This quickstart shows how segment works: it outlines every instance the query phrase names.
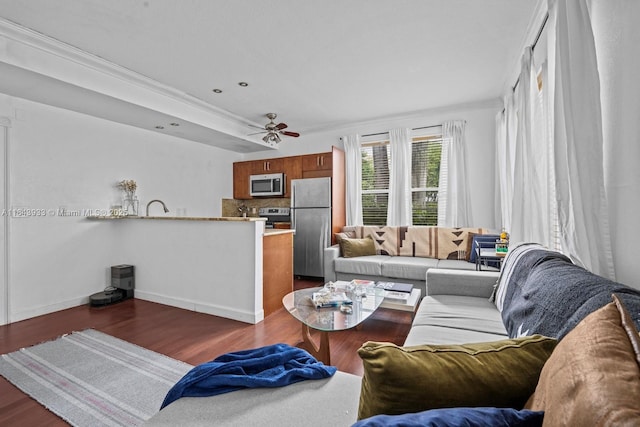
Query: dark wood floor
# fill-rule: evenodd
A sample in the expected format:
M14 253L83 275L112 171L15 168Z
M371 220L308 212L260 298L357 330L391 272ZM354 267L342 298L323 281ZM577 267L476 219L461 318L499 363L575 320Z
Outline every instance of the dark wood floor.
M140 300L132 299L108 307L96 308L81 306L0 327L0 355L56 338L66 333L92 328L182 361L195 365L211 360L224 353L263 346L281 342L294 345L301 340L301 324L282 308L269 316L257 325L253 325ZM362 375L362 364L355 351L367 340L392 342L402 344L409 330L411 319L408 313L380 309L358 328L351 330L331 333L330 338L332 365L345 372ZM0 426L67 426L65 422L44 408L0 376ZM321 285L316 280L295 280L295 289Z

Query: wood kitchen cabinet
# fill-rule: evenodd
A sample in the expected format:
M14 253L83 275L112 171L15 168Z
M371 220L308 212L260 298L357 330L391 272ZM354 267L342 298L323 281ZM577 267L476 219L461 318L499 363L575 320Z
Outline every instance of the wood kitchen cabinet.
M284 172L284 165L283 158L273 158L269 159L251 161L252 166L251 168L253 174L261 174L280 173Z
M333 155L331 151L326 153L321 153L305 155L302 156L302 177L305 178L328 177L332 177L333 173Z
M284 296L293 291L293 233L270 233L263 236L263 308L265 317L274 312L282 308L282 300Z
M253 162L237 162L233 164L233 199L250 199L250 186L249 182L252 172Z
M341 188L344 187L344 152L334 146L330 152L248 161L238 162L233 163L233 195L234 199L244 200L251 199L249 187L250 176L274 173L284 173L286 178L285 183L285 192L284 197L290 197L291 180L305 178L329 177L333 179L334 187ZM334 188L334 194L344 194L344 188L339 192Z
M285 192L284 197L291 197L291 179L299 179L303 177L302 170L302 163L301 156L292 156L288 157L282 158L283 162L283 170L285 174Z

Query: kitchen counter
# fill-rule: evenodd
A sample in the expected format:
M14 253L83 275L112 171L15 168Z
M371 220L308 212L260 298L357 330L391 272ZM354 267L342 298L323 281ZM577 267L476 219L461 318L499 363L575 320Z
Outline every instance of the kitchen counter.
M266 222L266 218L256 217L184 217L162 216L124 216L120 217L112 216L90 216L86 219L93 220L168 220L191 221L217 221L240 222L257 222L259 221ZM265 228L263 235L267 236L290 233L295 233L295 230L289 229L270 229Z
M291 234L295 234L295 230L291 229L265 229L264 234L264 236L268 236L275 235L291 233Z
M164 216L120 216L122 217L114 216L88 216L87 219L94 220L175 220L198 221L237 221L244 222L263 221L267 222L265 218L255 217L186 217Z

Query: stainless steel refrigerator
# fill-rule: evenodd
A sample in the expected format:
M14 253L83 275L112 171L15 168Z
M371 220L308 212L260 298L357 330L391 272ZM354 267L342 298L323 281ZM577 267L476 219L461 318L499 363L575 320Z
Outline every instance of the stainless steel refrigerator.
M324 277L323 262L323 253L325 248L331 245L331 219L332 215L331 206L331 178L311 178L291 180L291 221L292 227L295 231L294 238L294 275Z

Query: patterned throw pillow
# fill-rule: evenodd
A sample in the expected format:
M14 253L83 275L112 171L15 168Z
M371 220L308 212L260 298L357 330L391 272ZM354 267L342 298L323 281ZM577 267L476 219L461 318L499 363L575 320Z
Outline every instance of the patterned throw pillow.
M470 233L482 234L483 228L453 228L441 227L413 226L406 228L406 232L402 233L399 248L399 254L405 256L423 257L440 259L467 260L467 254L468 240L471 238Z
M398 250L398 239L400 227L390 226L362 226L362 234L363 238L368 237L372 238L374 240L376 248L378 254L395 256L399 255Z

